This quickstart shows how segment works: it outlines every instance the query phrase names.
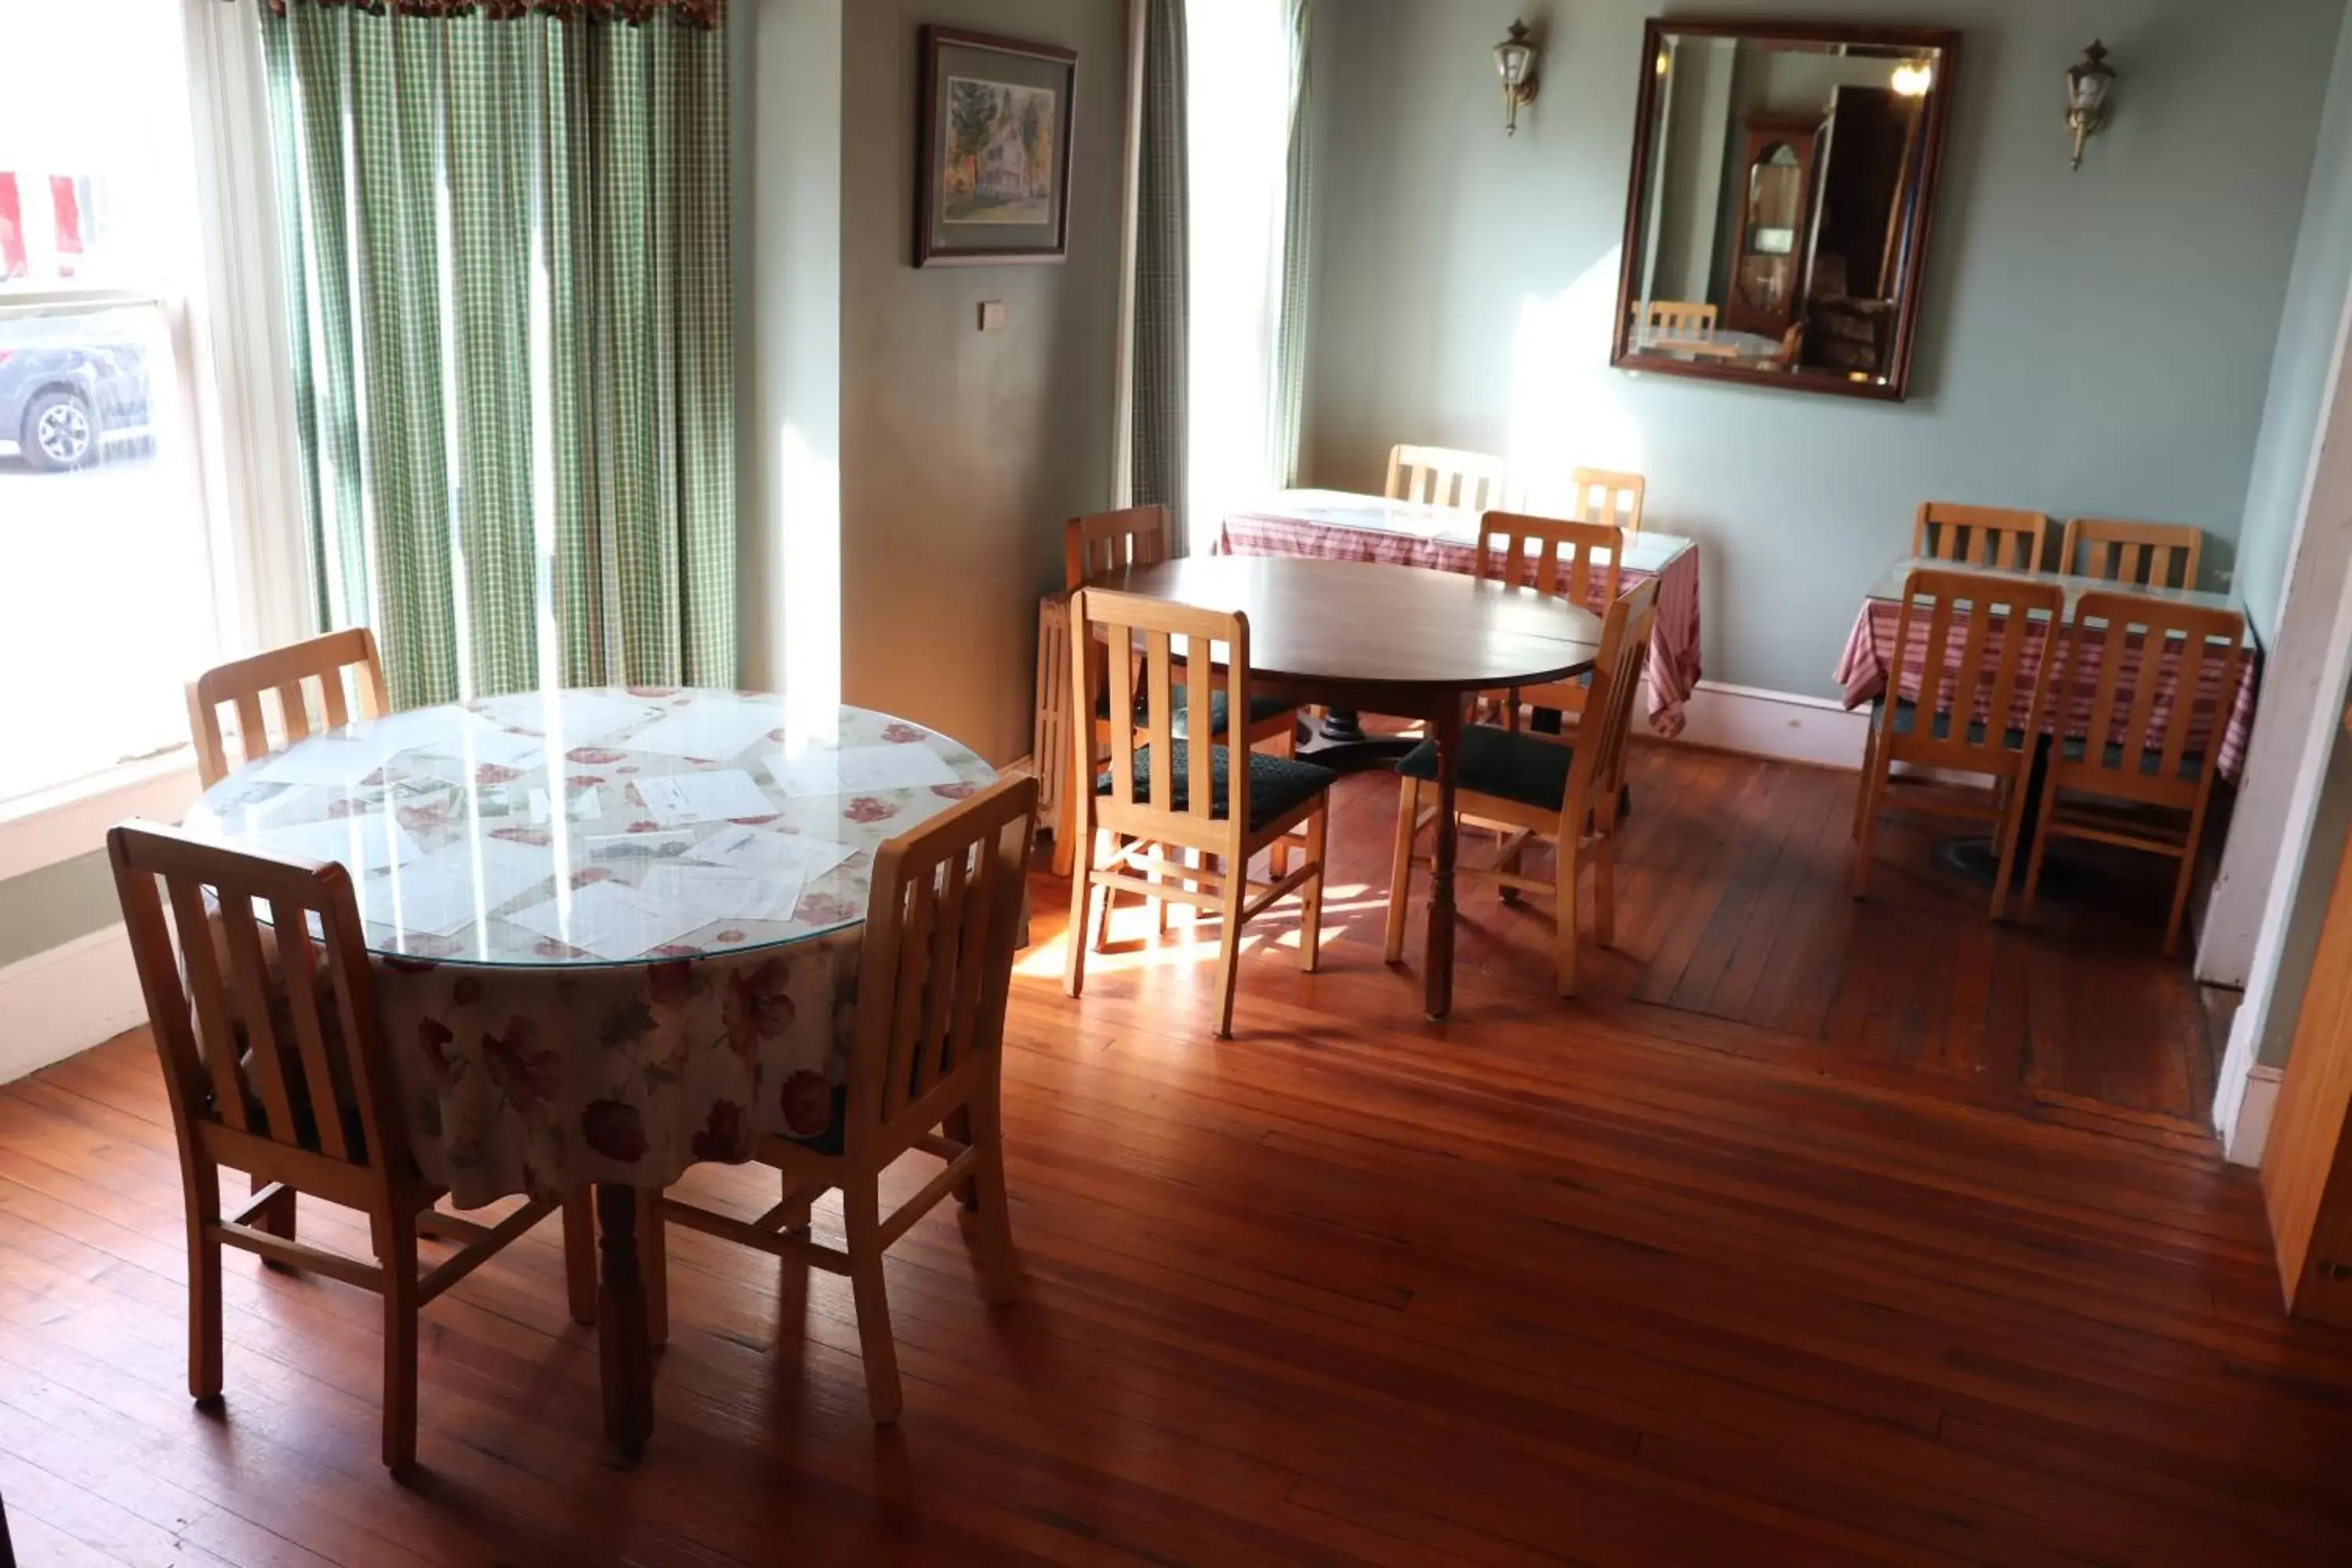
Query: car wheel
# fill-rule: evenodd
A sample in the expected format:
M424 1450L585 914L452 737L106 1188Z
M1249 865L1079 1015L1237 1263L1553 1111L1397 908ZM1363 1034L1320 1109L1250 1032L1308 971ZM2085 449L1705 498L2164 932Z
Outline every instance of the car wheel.
M21 456L36 469L54 471L77 468L90 458L97 447L97 427L89 405L79 395L68 391L53 390L37 395L28 405L20 436Z

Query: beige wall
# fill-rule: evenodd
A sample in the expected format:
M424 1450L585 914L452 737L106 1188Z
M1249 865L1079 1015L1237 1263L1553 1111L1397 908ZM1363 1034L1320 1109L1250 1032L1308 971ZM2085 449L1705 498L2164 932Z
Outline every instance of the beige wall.
M1036 595L1059 584L1060 526L1068 516L1108 504L1128 8L1119 0L857 0L844 12L840 455L843 686L846 701L892 711L943 730L1000 763L1029 752ZM929 21L1074 47L1079 54L1069 255L1066 264L915 268L910 262L919 25ZM979 306L992 300L1008 306L1007 330L979 332Z

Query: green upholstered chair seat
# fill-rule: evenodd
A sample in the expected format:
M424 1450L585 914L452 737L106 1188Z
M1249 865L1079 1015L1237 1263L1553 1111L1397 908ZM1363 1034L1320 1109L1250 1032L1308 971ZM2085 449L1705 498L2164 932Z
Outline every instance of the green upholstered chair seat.
M1574 747L1558 741L1488 725L1472 725L1464 730L1456 772L1458 787L1538 809L1555 811L1563 808ZM1427 782L1437 780L1437 757L1434 746L1426 741L1396 764L1401 774Z
M1293 710L1296 705L1275 698L1254 696L1248 700L1250 728ZM1230 704L1228 690L1219 688L1210 693L1210 716L1213 735L1222 736L1227 732ZM1176 736L1181 739L1188 735L1190 707L1180 689L1172 697L1171 724ZM1095 709L1097 718L1108 718L1110 700L1107 691L1098 697ZM1139 697L1136 718L1140 724L1146 718L1144 700Z
M1329 770L1311 763L1249 752L1251 829L1260 829L1330 788L1339 775ZM1171 743L1171 809L1191 810L1188 742L1179 740ZM1223 819L1228 814L1230 751L1226 746L1213 746L1211 763L1213 818ZM1132 756L1132 776L1138 800L1148 799L1151 749L1148 746L1137 748ZM1112 778L1106 772L1097 778L1097 795L1111 795Z

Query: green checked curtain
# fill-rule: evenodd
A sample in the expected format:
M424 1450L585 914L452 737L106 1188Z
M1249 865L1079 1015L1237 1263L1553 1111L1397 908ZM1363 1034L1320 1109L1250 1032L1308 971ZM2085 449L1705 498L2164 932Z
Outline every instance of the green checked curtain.
M1170 510L1175 554L1188 552L1185 503L1188 336L1187 98L1185 0L1146 0L1141 136L1137 206L1130 447L1131 493L1134 505L1162 504Z
M557 684L735 684L737 673L725 45L716 0L493 0L479 5L415 0L368 8L325 0L274 0L259 8L271 97L304 497L322 624L371 624L378 632L394 702L402 707Z
M1290 112L1285 207L1273 362L1274 384L1269 401L1269 455L1274 479L1286 488L1298 486L1309 323L1310 244L1313 209L1312 172L1313 116L1309 61L1313 10L1312 0L1286 0L1289 52Z

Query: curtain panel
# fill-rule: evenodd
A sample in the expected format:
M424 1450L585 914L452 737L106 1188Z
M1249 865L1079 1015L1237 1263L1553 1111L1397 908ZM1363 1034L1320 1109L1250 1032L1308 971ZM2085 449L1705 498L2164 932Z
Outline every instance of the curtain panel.
M394 704L403 707L557 684L735 684L737 665L725 46L716 5L396 5L387 13L325 0L286 0L261 9L274 132L302 478L321 622L375 626Z
M1313 17L1313 0L1287 0L1290 107L1285 205L1273 363L1274 384L1269 399L1269 462L1276 482L1286 487L1298 486L1309 331L1310 246L1313 218L1312 150L1314 133L1310 65Z
M569 20L589 20L640 24L664 14L693 26L709 29L720 24L724 0L263 0L270 11L284 16L290 4L310 4L324 7L349 4L373 13L434 18L476 16L501 22L535 13Z
M1187 60L1184 0L1146 0L1135 263L1130 452L1131 495L1135 505L1161 504L1169 509L1176 554L1188 552L1189 521L1185 508L1188 330Z

